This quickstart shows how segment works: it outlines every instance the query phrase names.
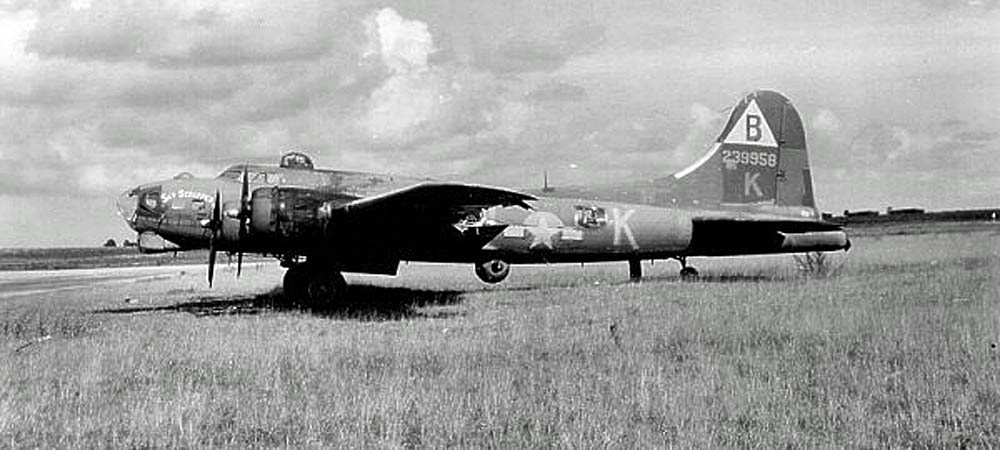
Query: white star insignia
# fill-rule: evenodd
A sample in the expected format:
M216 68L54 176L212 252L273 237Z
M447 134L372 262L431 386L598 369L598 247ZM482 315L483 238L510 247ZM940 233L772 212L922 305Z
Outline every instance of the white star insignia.
M531 233L532 241L528 249L534 249L542 246L550 249L554 248L554 242L555 235L560 233L560 231L557 227L549 225L547 217L543 215L540 217L537 225L527 227L528 231Z

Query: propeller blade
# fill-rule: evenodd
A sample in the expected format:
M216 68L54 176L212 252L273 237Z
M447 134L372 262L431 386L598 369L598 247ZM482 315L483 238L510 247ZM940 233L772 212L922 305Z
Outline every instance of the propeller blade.
M240 210L238 216L239 223L238 234L238 238L236 242L237 255L237 279L241 276L242 263L243 257L242 242L248 232L247 227L249 219L249 181L247 165L244 165L241 182L242 182L241 193Z
M212 216L212 229L217 230L221 228L221 200L220 193L217 189L215 199Z
M222 227L221 214L221 198L220 193L217 189L215 197L215 202L213 207L212 218L210 224L209 260L208 273L208 278L209 286L212 287L213 281L217 250L216 245L216 241L220 235Z
M216 263L216 256L215 239L214 234L210 240L209 258L208 273L208 283L211 288L213 284L215 261Z

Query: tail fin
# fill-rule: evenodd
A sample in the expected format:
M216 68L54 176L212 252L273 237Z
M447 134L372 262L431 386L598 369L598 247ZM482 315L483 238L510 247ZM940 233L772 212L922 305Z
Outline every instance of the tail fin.
M725 127L708 153L687 168L673 175L673 202L684 201L697 204L711 204L757 206L778 211L792 209L796 215L816 215L815 204L802 122L797 112L786 97L774 91L758 90L749 94L736 105Z

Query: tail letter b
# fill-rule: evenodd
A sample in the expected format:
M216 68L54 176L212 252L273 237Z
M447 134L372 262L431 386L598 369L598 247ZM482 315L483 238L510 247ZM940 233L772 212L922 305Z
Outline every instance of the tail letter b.
M761 125L761 120L760 116L750 114L746 114L746 141L753 142L759 142L762 136Z

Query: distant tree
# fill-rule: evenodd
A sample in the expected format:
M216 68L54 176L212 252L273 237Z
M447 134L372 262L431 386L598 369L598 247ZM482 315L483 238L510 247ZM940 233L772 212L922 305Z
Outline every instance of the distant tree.
M104 242L103 247L109 247L107 248L117 247L117 244L115 240L111 238L110 238Z
M132 241L128 239L125 239L122 244L122 247L136 247L137 245L137 243Z

